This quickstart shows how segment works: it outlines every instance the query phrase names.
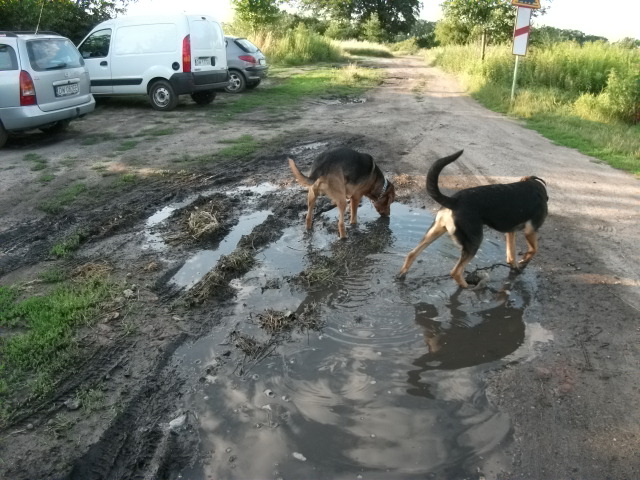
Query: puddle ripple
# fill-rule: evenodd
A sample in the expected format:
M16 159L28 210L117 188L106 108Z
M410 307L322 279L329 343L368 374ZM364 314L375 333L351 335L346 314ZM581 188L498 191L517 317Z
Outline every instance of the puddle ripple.
M209 336L178 350L176 358L185 373L194 379L194 388L184 407L197 413L202 456L198 464L181 472L182 478L201 480L212 478L239 479L255 478L382 479L466 478L477 474L480 464L490 458L497 458L510 440L511 420L487 401L482 378L487 371L510 361L524 361L531 356L537 342L551 340L540 324L526 324L522 315L535 289L535 277L529 272L509 280L507 268L496 269L487 288L476 292L459 290L447 275L459 250L445 237L426 250L404 283L393 280L408 250L417 244L432 219L431 213L394 204L391 221L380 221L371 207L361 208L360 224L346 242L357 242L360 258L340 281L312 294L291 285L284 278L303 270L310 261L306 253L313 250L328 255L345 246L317 227L311 235L304 235L302 223L287 229L279 240L260 252L260 265L239 280L237 309ZM297 333L243 376L236 375L242 358L228 341L229 330L239 328L259 336L259 328L246 319L269 308L295 311L310 302L317 302L326 328L321 332ZM503 246L486 241L472 265L477 268L503 262Z

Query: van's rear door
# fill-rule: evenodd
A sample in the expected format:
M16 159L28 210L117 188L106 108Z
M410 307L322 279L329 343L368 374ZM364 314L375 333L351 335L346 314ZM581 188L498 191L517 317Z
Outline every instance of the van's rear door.
M199 16L189 14L188 19L190 33L192 72L218 72L227 70L227 62L225 41L222 29L218 23L210 17L205 15Z

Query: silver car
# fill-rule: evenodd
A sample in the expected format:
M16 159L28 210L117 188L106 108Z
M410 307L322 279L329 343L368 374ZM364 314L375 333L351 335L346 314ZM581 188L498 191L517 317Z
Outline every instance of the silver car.
M268 67L265 55L260 50L260 49L247 39L239 37L225 36L226 44L227 60L229 72L229 85L225 90L229 93L239 93L247 89L252 89L258 86L263 78L267 77Z
M38 128L43 131L52 133L64 130L71 120L91 112L95 109L95 101L90 92L90 81L88 71L79 52L70 40L57 34L49 33L28 34L0 31L0 148L4 146L10 133L24 131Z

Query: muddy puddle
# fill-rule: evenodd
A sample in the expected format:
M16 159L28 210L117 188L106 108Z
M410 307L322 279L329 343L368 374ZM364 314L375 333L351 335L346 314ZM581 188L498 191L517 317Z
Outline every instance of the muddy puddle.
M190 418L200 440L196 463L173 475L188 480L267 478L279 479L434 478L463 478L478 474L479 462L510 443L511 419L488 402L483 379L488 371L531 358L538 342L550 341L550 334L537 323L526 323L522 317L536 289L536 277L530 270L514 277L504 265L504 242L487 238L471 266L489 274L486 286L476 291L459 290L448 275L460 251L444 236L425 251L401 283L394 278L407 252L419 242L433 218L430 212L395 203L390 220L380 218L367 200L359 210L359 225L347 227L348 240L338 241L335 208L316 216L313 232L305 233L302 217L282 230L274 241L259 249L252 269L231 283L236 293L234 306L209 335L178 349L173 361L189 380L190 387L176 418ZM241 237L271 216L271 210L257 209L243 214L217 250L195 252L169 281L186 291L192 287L220 257L233 249ZM281 329L265 326L265 317L279 317ZM303 190L295 200L305 203ZM325 273L313 276L320 265Z

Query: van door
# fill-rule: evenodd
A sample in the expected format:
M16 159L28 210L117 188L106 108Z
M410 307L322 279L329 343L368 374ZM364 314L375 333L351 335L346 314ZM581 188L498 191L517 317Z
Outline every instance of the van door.
M192 69L193 72L218 72L227 70L227 61L224 34L220 25L209 17L205 16L188 16L190 34Z
M113 92L110 58L110 50L112 31L109 27L92 33L80 44L78 48L88 68L91 82L91 92L94 94L109 94Z

